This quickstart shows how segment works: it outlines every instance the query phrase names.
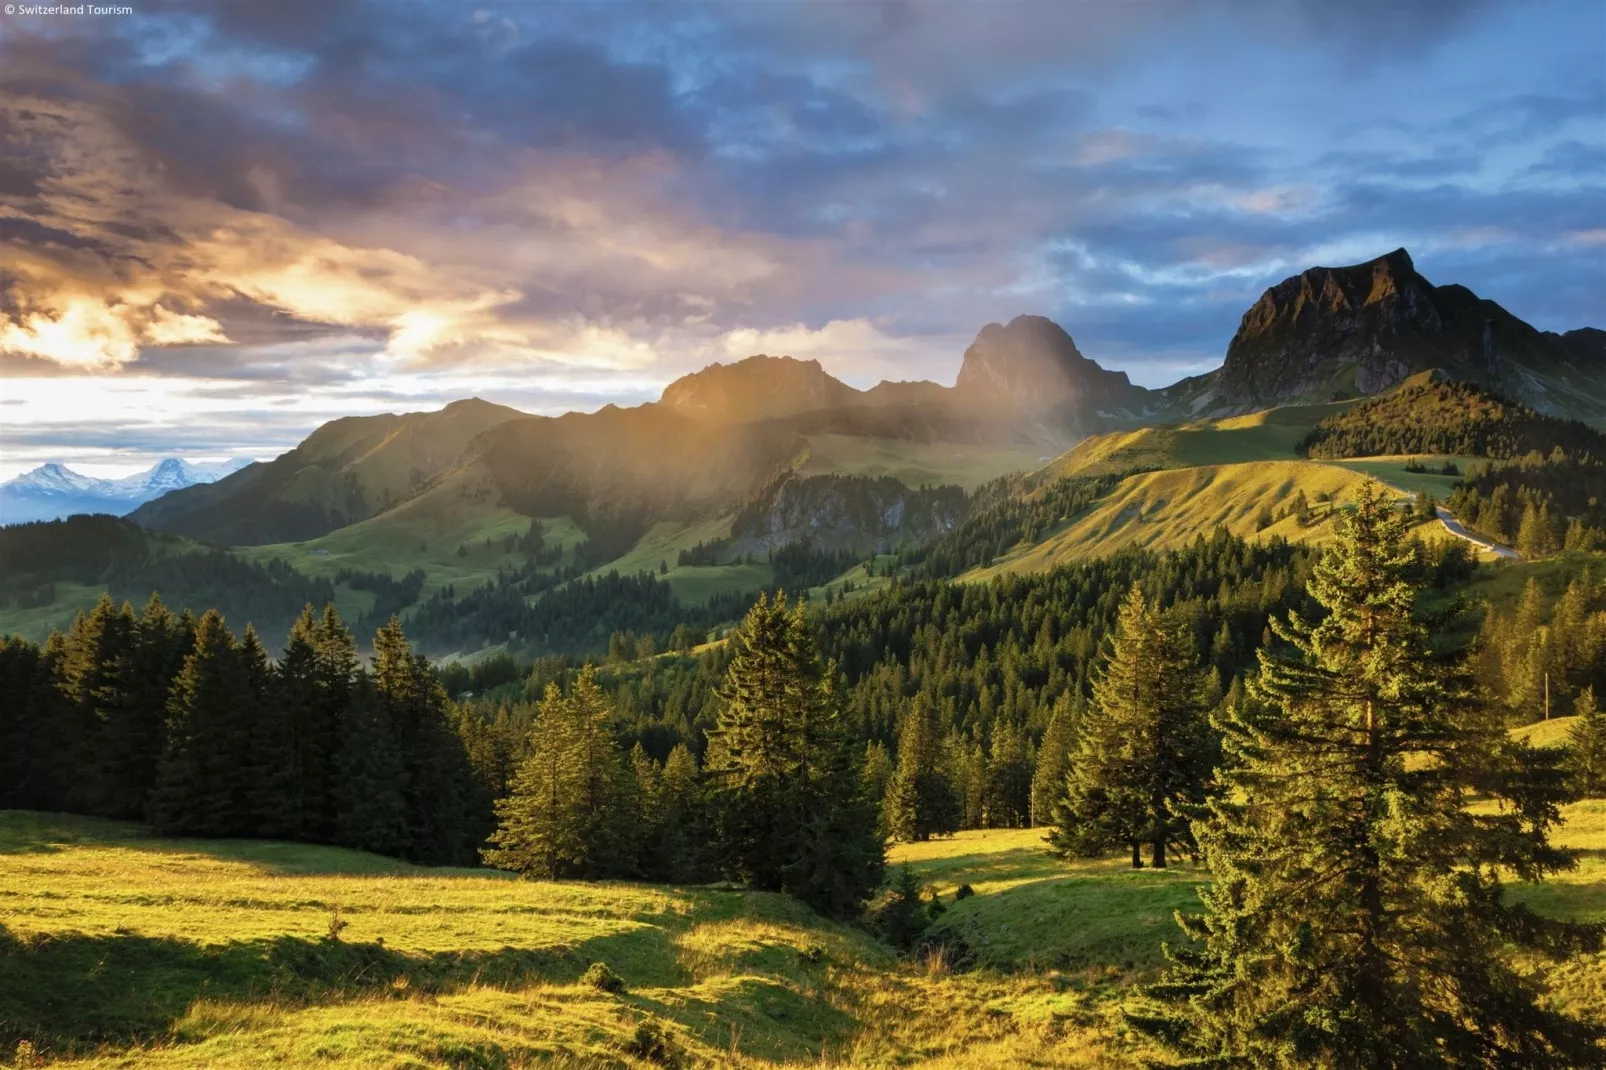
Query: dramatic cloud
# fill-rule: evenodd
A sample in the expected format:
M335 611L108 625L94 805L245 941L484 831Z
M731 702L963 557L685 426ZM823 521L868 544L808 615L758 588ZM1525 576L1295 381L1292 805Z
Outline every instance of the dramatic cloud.
M431 5L329 0L201 5L154 0L127 18L9 16L0 21L0 376L4 475L31 459L124 448L131 465L167 448L287 445L328 415L430 405L476 393L538 412L648 399L673 375L759 351L815 358L851 381L950 376L979 326L1029 310L1059 318L1088 354L1155 386L1216 363L1239 316L1265 286L1313 263L1352 262L1405 244L1434 281L1464 283L1545 328L1599 322L1601 209L1606 202L1606 89L1598 7L1580 0L1549 3L1226 0L1107 4L875 3ZM62 413L53 379L102 418L92 430Z

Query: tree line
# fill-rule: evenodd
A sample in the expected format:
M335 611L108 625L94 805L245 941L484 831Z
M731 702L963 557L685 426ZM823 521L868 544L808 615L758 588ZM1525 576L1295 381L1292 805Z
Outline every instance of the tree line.
M1338 458L1389 455L1446 455L1509 459L1560 448L1569 453L1606 454L1606 436L1580 421L1552 417L1502 397L1476 384L1452 381L1413 384L1384 395L1364 400L1320 421L1297 445L1298 452L1314 458Z
M0 690L7 698L1 721L0 805L150 821L159 831L185 835L270 837L354 847L432 864L465 864L486 833L488 800L475 780L456 723L456 714L427 659L413 651L395 619L375 633L371 665L362 665L355 640L330 605L317 617L308 606L295 621L280 657L272 660L252 626L237 638L219 612L173 614L156 596L137 614L107 597L40 646L15 638L0 640Z

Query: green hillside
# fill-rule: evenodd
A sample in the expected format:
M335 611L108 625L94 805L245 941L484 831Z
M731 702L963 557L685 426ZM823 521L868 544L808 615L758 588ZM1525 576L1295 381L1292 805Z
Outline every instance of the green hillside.
M1319 421L1350 406L1350 401L1330 404L1273 408L1248 415L1107 433L1088 438L1034 474L1034 479L1045 480L1070 476L1115 473L1136 468L1169 468L1240 463L1255 460L1298 457L1296 446Z
M1244 538L1279 535L1296 542L1324 539L1331 531L1331 503L1345 501L1366 477L1338 467L1299 461L1264 461L1252 463L1196 466L1136 474L1120 482L1115 490L1030 546L1019 547L984 568L967 573L966 579L982 580L1002 572L1043 572L1080 559L1107 555L1128 547L1175 549L1222 529ZM1283 510L1301 489L1313 507L1314 522L1302 527L1292 515L1261 528L1262 512Z
M426 573L422 597L428 597L450 584L465 591L494 579L497 570L522 567L528 556L517 544L530 531L532 520L502 505L480 471L465 469L456 471L425 492L380 515L311 540L235 548L235 553L248 561L282 560L308 575L332 578L343 569L389 573L398 577L417 568ZM546 546L568 551L587 537L568 517L537 517Z
M832 434L807 435L808 453L796 470L802 476L835 474L892 477L909 486L955 484L969 491L992 479L1037 468L1044 461L1041 452L1018 447L941 441L929 442Z

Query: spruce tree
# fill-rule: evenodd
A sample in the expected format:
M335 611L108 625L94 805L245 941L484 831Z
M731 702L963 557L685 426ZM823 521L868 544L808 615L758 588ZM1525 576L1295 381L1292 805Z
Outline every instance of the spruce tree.
M574 761L577 746L567 701L555 683L548 684L530 729L530 753L515 771L508 795L495 803L498 825L482 855L486 864L532 877L555 879L580 873L587 861L587 844L583 843L574 805L581 789L582 772Z
M597 683L593 665L587 664L576 679L567 707L572 726L573 760L580 773L579 791L574 803L580 838L586 845L585 873L596 876L634 876L640 839L639 818L640 801L632 774L624 765L613 727L614 707Z
M197 625L194 647L175 681L169 700L164 745L151 804L151 820L163 831L202 835L241 835L251 831L253 802L250 709L253 700L248 672L238 643L217 611L208 611Z
M1574 700L1573 709L1577 719L1569 731L1567 764L1573 779L1575 790L1584 797L1606 797L1606 712L1598 708L1592 687L1586 687Z
M1199 696L1201 680L1186 634L1149 606L1136 584L1122 604L1103 668L1093 684L1093 700L1082 719L1063 798L1054 813L1056 828L1048 840L1060 854L1088 857L1122 846L1129 847L1134 867L1141 866L1141 847L1148 845L1151 866L1165 867L1169 846L1192 847L1191 833L1183 811L1202 799L1211 759L1211 742Z
M1015 828L1029 826L1032 777L1032 768L1024 732L1008 718L1001 718L994 724L985 770L984 822L989 828Z
M805 636L795 636L793 622L784 593L759 596L732 640L734 655L726 672L718 728L710 733L709 770L719 787L722 803L723 844L729 868L740 878L763 890L780 890L785 865L796 854L798 782L804 765L801 727L808 720L819 690L821 673L817 657Z
M1070 693L1066 692L1057 699L1038 751L1031 789L1031 824L1036 827L1051 823L1055 805L1063 792L1070 765L1070 758L1076 735L1077 714Z
M676 745L666 760L661 773L656 833L658 839L656 853L663 879L674 881L696 880L706 875L707 844L711 836L700 771L695 757L685 743Z
M77 812L121 815L132 807L132 801L123 798L123 785L107 780L108 767L116 761L115 745L126 742L134 712L130 709L136 684L132 664L136 625L130 605L117 605L105 593L88 613L77 614L66 636L65 657L61 664L63 690L72 704L66 729L68 748L64 756L74 770L67 799L68 807Z
M784 594L759 598L744 620L725 679L718 729L710 734L710 767L721 794L720 816L726 868L757 888L788 891L831 916L853 913L878 885L885 858L875 810L865 795L860 762L836 692L834 674L823 669L800 601L790 607Z
M891 836L888 807L890 788L895 772L895 767L887 748L883 743L873 740L866 745L863 769L863 779L867 796L880 812L879 829L884 837Z
M153 593L138 621L134 622L125 689L121 700L107 715L100 728L98 743L99 811L113 818L143 819L153 789L162 752L162 740L169 689L193 643L193 636L185 632L180 622Z
M373 681L377 720L387 724L400 754L406 835L405 857L427 864L445 864L468 861L472 856L467 807L472 775L461 738L452 730L448 717L448 700L435 671L424 656L413 653L399 620L393 616L374 636Z
M938 715L928 696L921 692L912 700L904 719L898 742L898 761L886 795L887 830L894 838L908 842L924 842L934 836L957 832L960 815L959 801L945 768L947 761Z
M1501 870L1532 881L1573 863L1545 839L1566 790L1550 758L1508 738L1497 719L1480 706L1462 653L1434 645L1454 630L1417 610L1422 571L1402 518L1376 486L1367 483L1316 566L1308 588L1326 615L1314 623L1295 615L1275 627L1288 652L1265 650L1250 691L1260 700L1219 718L1225 738L1224 790L1211 798L1194 828L1215 883L1201 892L1206 913L1182 921L1200 944L1171 952L1173 968L1148 994L1159 1004L1132 1012L1132 1022L1198 1065L1381 1068L1599 1066L1601 1033L1541 1004L1535 981L1510 963L1513 943L1557 955L1600 944L1599 929L1545 920L1503 898ZM1503 804L1496 814L1469 812L1474 795Z

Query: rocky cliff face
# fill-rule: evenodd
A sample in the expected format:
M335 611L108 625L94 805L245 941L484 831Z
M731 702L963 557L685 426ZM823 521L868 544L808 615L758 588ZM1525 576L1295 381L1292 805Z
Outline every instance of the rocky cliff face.
M1083 355L1065 329L1046 317L1022 315L1003 325L993 322L982 329L964 355L954 392L964 405L990 410L1036 416L1052 414L1093 414L1100 410L1129 409L1142 403L1143 390L1133 387L1125 373L1108 371Z
M768 485L739 511L731 527L731 539L738 552L773 550L805 539L820 549L889 552L902 544L924 542L954 529L966 514L968 503L963 491L955 486L911 488L890 477L825 475L804 478L789 472Z
M1417 272L1408 251L1399 249L1380 258L1350 267L1310 269L1271 288L1246 312L1212 383L1212 407L1257 408L1284 403L1322 401L1377 393L1420 371L1438 367L1454 378L1496 387L1523 400L1534 400L1534 371L1543 376L1552 363L1568 356L1563 347L1497 305L1458 285L1435 286Z

